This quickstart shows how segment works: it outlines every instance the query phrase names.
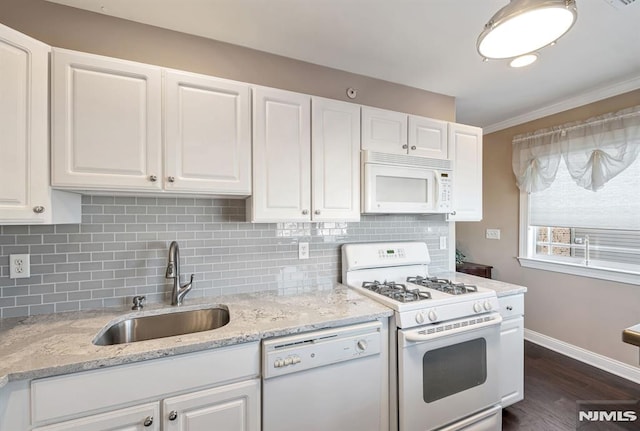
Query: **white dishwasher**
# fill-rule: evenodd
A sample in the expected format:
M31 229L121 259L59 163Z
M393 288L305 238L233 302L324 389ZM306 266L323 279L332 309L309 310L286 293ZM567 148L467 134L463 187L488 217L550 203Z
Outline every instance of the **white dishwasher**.
M262 431L376 431L381 429L381 409L387 409L388 405L383 403L382 393L384 372L381 354L381 323L377 321L271 339L263 340L262 359L263 390Z

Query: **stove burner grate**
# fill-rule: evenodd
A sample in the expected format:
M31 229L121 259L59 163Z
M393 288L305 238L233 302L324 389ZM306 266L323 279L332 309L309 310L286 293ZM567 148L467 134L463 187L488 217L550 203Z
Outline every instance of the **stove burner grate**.
M460 295L479 291L475 285L469 285L462 283L455 283L447 279L440 279L436 277L428 277L417 276L413 277L407 277L407 282L436 290L453 295Z
M374 282L363 282L362 287L379 294L403 303L410 302L414 302L424 300L431 299L431 295L427 292L420 291L419 289L408 289L405 284L384 281L386 282L372 281Z

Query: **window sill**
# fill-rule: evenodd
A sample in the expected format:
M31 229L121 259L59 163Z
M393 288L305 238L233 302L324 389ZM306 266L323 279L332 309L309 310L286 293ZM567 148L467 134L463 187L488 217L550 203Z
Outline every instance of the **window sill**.
M521 267L551 271L586 277L606 280L637 285L640 285L640 273L628 270L603 268L595 266L585 266L580 264L565 262L561 262L530 258L526 257L518 257Z

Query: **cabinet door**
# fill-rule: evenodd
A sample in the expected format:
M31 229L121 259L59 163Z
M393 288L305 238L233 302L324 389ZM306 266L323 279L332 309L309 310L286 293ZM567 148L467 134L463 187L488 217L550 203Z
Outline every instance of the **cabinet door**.
M251 191L251 130L250 89L248 85L206 76L177 71L166 71L164 80L165 100L165 190L188 191L210 194L228 194L249 195Z
M362 107L362 149L380 152L396 154L407 154L407 124L408 118L407 114L368 107Z
M48 143L48 57L49 47L29 37L4 26L0 26L0 223L10 222L41 223L46 221L49 212ZM43 207L43 212L34 212L34 207Z
M354 104L318 98L312 98L312 206L313 210L312 219L316 221L359 221L360 217L360 107Z
M409 116L408 125L408 142L410 155L441 159L448 159L448 147L447 122L423 117L413 116Z
M156 402L95 415L85 417L47 426L35 428L33 431L160 431L160 418L159 403Z
M453 212L448 219L452 221L481 221L482 215L482 129L475 127L458 124L449 123L449 149L453 162L453 186L452 190Z
M260 385L260 379L247 381L187 394L163 400L163 431L208 431L212 430L229 431L260 431L260 401L259 397Z
M310 97L306 95L273 89L259 87L254 89L253 120L253 194L249 205L250 219L255 222L300 221L307 221L311 219L310 210Z
M82 189L135 190L161 190L161 69L152 66L88 54L59 49L53 49L52 89L52 186Z
M521 315L504 319L501 325L500 389L502 408L524 399L524 363L523 318Z

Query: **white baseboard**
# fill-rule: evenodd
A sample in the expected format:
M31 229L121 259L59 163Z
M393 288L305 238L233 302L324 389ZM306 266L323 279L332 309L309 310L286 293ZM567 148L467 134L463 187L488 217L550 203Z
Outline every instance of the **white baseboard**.
M525 328L524 333L524 339L577 360L628 380L640 384L640 367L635 367L608 357L593 352L553 338Z

